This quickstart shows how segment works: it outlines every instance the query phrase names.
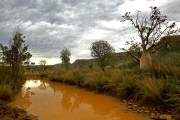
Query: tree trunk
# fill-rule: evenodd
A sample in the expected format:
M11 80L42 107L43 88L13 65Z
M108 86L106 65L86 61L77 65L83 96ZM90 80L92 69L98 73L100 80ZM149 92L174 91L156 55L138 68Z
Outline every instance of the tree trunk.
M143 53L140 59L140 69L145 70L149 69L152 65L152 62L151 57L149 53L150 52L143 52Z

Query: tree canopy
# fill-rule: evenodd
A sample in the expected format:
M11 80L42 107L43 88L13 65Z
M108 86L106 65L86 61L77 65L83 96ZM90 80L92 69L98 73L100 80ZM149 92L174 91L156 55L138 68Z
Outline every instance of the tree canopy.
M28 49L28 45L25 45L25 37L21 32L17 31L16 30L15 34L14 34L12 39L10 39L9 44L9 46L6 46L2 44L0 44L1 57L1 61L4 65L9 66L9 71L10 69L9 75L12 79L12 84L14 90L15 88L15 87L17 80L19 80L22 74L21 73L23 72L21 68L22 65L24 61L29 61L29 59L33 56L27 51Z
M96 58L97 63L100 68L104 71L105 71L105 67L111 63L111 60L113 56L114 51L115 51L113 47L106 41L102 40L98 40L100 41L97 41L93 43L92 44L90 50L91 48L91 56L95 58Z
M71 53L69 49L67 48L63 48L61 52L60 53L60 57L62 61L62 62L66 67L67 70L68 68L68 67L70 60Z

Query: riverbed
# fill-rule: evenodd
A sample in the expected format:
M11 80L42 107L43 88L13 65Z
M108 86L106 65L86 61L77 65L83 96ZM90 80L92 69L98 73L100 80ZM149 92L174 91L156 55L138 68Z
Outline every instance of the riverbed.
M9 105L23 109L24 109L29 113L39 117L37 119L44 120L98 120L150 120L149 118L140 114L135 113L128 111L126 105L118 100L116 98L104 95L97 94L83 89L80 89L74 86L69 86L64 84L53 82L40 78L34 78L32 79L28 79L24 84L21 90L17 95L14 101Z

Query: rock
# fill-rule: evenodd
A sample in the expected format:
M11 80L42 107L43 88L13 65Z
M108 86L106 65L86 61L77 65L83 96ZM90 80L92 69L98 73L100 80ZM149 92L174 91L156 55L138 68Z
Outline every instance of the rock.
M145 107L140 108L143 110L144 110L147 108Z
M155 119L159 119L160 117L160 113L157 113Z
M150 113L151 112L147 110L143 111L146 113Z
M126 103L131 106L132 105L134 104L131 102Z
M172 120L172 116L170 115L165 115L165 119L168 120Z
M129 106L126 108L130 109L133 109L133 106Z
M161 114L160 117L161 120L166 120L165 117L165 115L163 114Z
M151 113L151 119L155 119L156 117L157 116L153 113Z
M133 107L137 107L136 103L135 105L134 103Z

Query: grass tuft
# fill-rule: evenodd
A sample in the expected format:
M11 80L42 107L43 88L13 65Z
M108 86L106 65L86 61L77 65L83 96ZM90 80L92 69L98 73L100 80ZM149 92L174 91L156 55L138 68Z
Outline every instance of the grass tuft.
M11 85L7 85L3 84L5 85L0 85L0 99L3 100L9 100L7 101L11 100L12 96L13 96L13 92L11 87L9 86Z

